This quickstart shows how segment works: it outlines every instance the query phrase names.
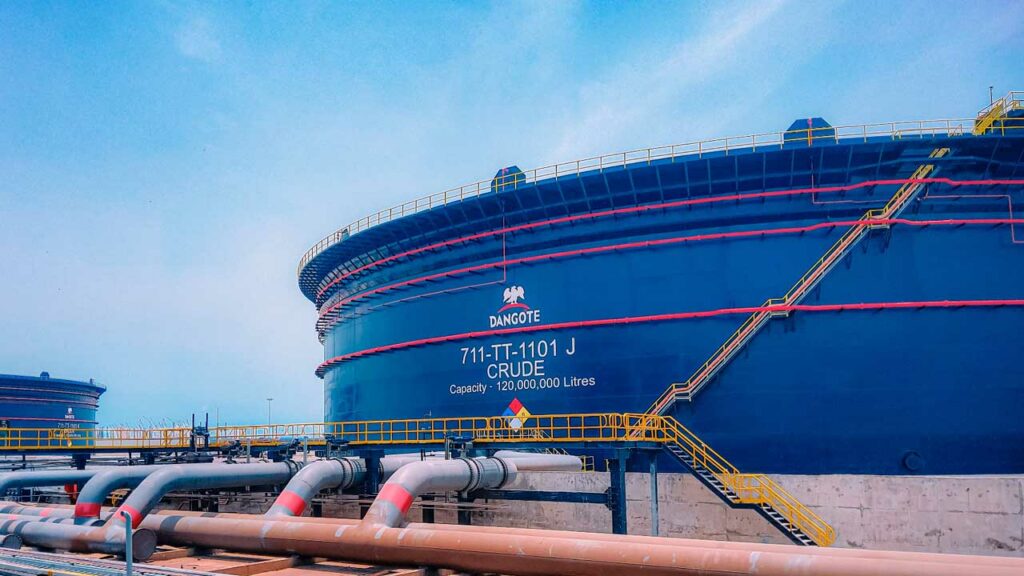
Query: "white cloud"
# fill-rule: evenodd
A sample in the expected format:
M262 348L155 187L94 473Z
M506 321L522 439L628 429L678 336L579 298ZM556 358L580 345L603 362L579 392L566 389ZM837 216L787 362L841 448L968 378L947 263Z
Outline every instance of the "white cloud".
M820 51L833 30L829 16L839 5L789 4L787 0L776 0L751 4L713 3L709 11L700 13L688 27L696 32L673 46L654 45L621 58L617 65L579 88L577 109L559 123L564 127L550 158L564 159L619 150L632 145L653 145L665 143L657 138L667 137L671 140L738 133L739 120L750 120L752 111L783 84L811 58Z
M213 26L207 18L202 16L196 16L188 19L175 33L175 41L177 49L183 56L205 62L213 62L219 60L222 53L221 45L217 37Z

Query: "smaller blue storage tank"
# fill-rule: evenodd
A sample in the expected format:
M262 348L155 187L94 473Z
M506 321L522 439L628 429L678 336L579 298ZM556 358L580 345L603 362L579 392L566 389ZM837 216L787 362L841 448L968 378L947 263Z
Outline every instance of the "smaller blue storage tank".
M57 428L75 430L95 428L99 397L107 389L93 380L81 381L53 378L46 372L42 372L38 377L0 374L0 428Z

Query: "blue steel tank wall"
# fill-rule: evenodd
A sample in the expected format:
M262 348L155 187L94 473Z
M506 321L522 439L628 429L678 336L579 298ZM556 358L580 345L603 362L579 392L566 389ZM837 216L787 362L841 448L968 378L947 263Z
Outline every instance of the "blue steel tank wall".
M913 309L825 314L797 314L769 323L693 402L678 405L677 417L702 432L702 439L723 450L737 466L769 472L804 473L874 473L897 474L1021 473L1024 463L1024 366L1020 355L1024 348L1024 309L1017 307ZM806 301L811 304L1020 298L1024 279L1024 244L1013 244L1008 228L934 228L926 231L896 227L872 238L830 274Z
M6 420L11 428L50 428L89 429L95 427L100 395L105 391L104 387L94 383L46 377L37 377L10 375L0 375L0 420Z
M760 305L768 297L781 296L846 228L722 238L702 235L800 227L855 219L866 209L884 204L897 185L859 188L825 197L805 195L675 207L536 228L420 253L332 284L321 299L325 310L342 300L340 321L325 330L325 416L328 421L456 415L500 415L515 398L533 413L644 411L670 383L685 380L746 317L727 309ZM679 404L674 414L742 468L788 473L1000 473L1024 471L1024 380L1018 356L1024 345L1021 307L798 312L768 324L691 403ZM900 224L870 233L805 301L808 305L1021 298L1024 246L1014 242L1010 225L913 226ZM1023 186L954 187L930 184L902 217L919 220L1007 218L1006 194L1024 201ZM1022 142L991 139L986 149L956 147L937 175L957 180L1013 176L1019 173ZM886 163L855 164L831 179L845 184L910 175L929 146L867 152L844 146L846 157L887 158ZM521 287L537 331L492 325L509 287ZM748 172L772 162L756 152L735 165L733 188L707 183L705 192L735 193ZM536 261L483 268L382 291L384 287L426 275L546 254ZM650 315L719 310L711 317L651 320ZM626 243L619 249L582 255L563 252ZM1015 162L979 161L999 149ZM572 324L628 317L629 322L595 326ZM361 256L336 265L340 271L369 261ZM403 249L437 240L427 232L417 242L400 244ZM628 182L653 181L640 167ZM683 243L657 244L682 236L697 237ZM791 177L783 188L800 186L799 178ZM645 193L633 192L633 206Z

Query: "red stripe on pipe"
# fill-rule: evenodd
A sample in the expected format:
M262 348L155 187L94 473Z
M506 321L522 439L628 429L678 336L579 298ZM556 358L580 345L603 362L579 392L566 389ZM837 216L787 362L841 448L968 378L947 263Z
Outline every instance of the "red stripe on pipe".
M101 504L93 502L84 502L80 501L76 503L74 511L74 516L80 518L92 518L99 517L101 510Z
M294 516L301 516L306 506L306 501L299 495L289 490L283 490L274 503L275 506L282 506L291 511Z
M122 504L115 512L114 517L118 522L123 523L124 519L121 513L126 512L129 514L132 520L131 524L133 529L137 528L143 519L142 513L130 506Z
M384 484L377 497L393 504L400 510L403 515L407 513L414 499L413 495L400 485L394 484Z
M901 225L918 226L1003 225L1024 224L1024 219L1003 218L987 219L964 219L914 220L898 218L855 220L824 222L804 226L760 229L672 237L653 240L629 242L562 251L491 262L418 277L368 290L343 299L325 309L320 315L318 322L320 330L326 330L328 325L324 323L333 312L350 303L378 294L413 285L467 273L540 261L579 256L622 250L645 248L704 241L797 234L838 227L857 226Z
M578 328L714 317L726 315L749 314L760 312L821 312L928 308L952 308L1024 306L1024 299L991 299L987 300L954 300L808 305L801 304L727 308L712 310L566 322L467 332L443 336L431 337L375 347L334 357L317 366L316 374L321 377L326 369L342 362L365 356L412 347L500 335Z
M1017 185L1024 185L1024 180L1006 179L965 180L959 181L945 178L881 179L848 185L804 188L778 191L749 193L677 201L615 209L550 219L498 229L452 239L403 252L371 262L344 273L327 284L316 293L319 299L328 289L347 278L371 268L408 256L439 248L501 234L525 230L538 227L625 214L721 202L811 194L843 192L879 185L901 185L909 183L925 184L936 183L954 186Z

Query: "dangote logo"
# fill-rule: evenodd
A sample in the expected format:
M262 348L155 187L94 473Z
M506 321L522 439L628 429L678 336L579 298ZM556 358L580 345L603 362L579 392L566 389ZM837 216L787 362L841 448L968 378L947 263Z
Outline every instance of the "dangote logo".
M524 287L514 285L505 288L502 295L503 306L499 308L496 314L489 317L489 326L493 328L529 324L540 322L540 309L530 309L530 305L520 301L526 299Z
M503 301L506 305L499 309L499 313L500 313L512 308L521 308L529 311L529 306L524 303L519 302L520 299L525 299L525 292L522 286L512 286L505 288L503 295Z

